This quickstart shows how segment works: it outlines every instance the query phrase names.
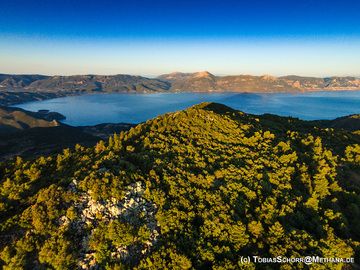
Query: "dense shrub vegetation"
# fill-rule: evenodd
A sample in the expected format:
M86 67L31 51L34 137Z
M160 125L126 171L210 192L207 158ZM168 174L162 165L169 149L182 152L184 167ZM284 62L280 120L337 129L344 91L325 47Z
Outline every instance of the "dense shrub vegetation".
M359 263L360 219L360 136L355 133L313 127L302 121L268 115L256 117L242 113L221 105L205 103L180 112L164 115L139 125L127 132L115 135L106 142L101 141L93 148L78 146L72 151L65 149L62 154L25 161L20 158L1 164L0 238L1 262L4 269L125 269L129 268L144 269L277 269L341 269L343 265L315 264L311 265L295 264L270 265L241 264L240 256L260 255L264 257L282 256L297 257L310 255L326 257L353 257Z

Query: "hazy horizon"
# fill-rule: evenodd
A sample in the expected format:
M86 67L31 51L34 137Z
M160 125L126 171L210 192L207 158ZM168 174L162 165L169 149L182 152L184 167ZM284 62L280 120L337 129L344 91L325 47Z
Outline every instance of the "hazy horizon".
M221 77L224 76L235 76L239 75L250 76L263 76L284 77L288 76L311 77L318 78L341 77L353 77L360 78L360 75L350 75L346 74L342 75L315 76L312 76L300 74L284 74L276 75L267 73L255 74L243 73L223 74L219 74L212 72L208 70L199 70L197 71L175 71L163 73L155 74L151 74L125 73L110 73L106 74L102 73L84 73L64 74L60 74L56 73L52 74L46 73L21 73L13 72L15 73L0 72L0 74L5 75L32 75L55 76L85 76L89 75L100 76L107 76L124 75L139 76L149 78L156 78L163 75L174 73L186 73L190 74L200 72L208 72L213 75Z

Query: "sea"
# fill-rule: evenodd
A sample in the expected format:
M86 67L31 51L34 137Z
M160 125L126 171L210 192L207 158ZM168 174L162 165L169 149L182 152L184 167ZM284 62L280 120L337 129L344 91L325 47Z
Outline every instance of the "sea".
M360 90L358 91L328 91L297 93L268 93L264 94L250 93L233 93L229 92L219 93L195 93L191 92L138 94L129 93L99 94L89 94L77 96L70 96L47 100L24 103L15 106L31 111L46 110L54 111L63 114L66 118L63 122L70 125L77 126L81 126L94 125L102 123L139 123L168 112L172 112L185 109L190 106L204 102L214 102L221 103L233 108L244 112L258 115L268 113L284 116L289 116L299 118L305 120L315 120L332 119L343 116L360 113Z

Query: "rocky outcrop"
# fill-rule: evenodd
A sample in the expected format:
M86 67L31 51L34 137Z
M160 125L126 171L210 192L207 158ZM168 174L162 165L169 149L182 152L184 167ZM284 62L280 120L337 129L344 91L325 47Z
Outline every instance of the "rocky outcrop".
M95 253L89 247L89 238L97 224L101 221L107 223L113 220L118 220L131 225L135 225L139 222L139 216L141 216L141 220L150 232L148 239L136 245L120 245L111 250L112 257L124 262L127 262L133 258L140 258L148 253L156 243L160 235L160 228L155 216L157 209L155 204L146 200L143 196L145 189L142 183L138 182L132 184L127 187L124 196L122 200L118 200L114 198L106 200L97 201L92 198L90 194L79 191L77 181L73 180L69 186L69 190L77 195L78 199L74 206L80 218L75 221L71 221L66 216L62 216L59 220L59 226L70 226L74 228L81 237L81 248L79 261L78 265L80 269L98 269Z

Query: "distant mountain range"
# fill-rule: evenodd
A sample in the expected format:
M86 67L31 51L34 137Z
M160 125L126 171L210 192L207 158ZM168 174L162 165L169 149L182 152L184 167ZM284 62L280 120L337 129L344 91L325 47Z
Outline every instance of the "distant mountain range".
M290 76L276 77L267 75L261 76L242 75L228 76L217 76L205 71L206 72L188 73L173 73L159 76L158 78L171 83L171 90L176 91L192 90L193 91L222 91L251 92L277 92L300 91L329 90L351 90L360 89L360 79L353 77L338 77L320 78L312 77Z
M14 75L0 74L0 105L11 105L29 101L47 99L69 95L77 95L83 93L105 93L128 92L146 93L157 92L217 92L229 91L238 92L285 92L308 91L337 90L355 90L360 89L360 79L355 77L332 77L324 78L293 76L274 77L269 75L259 76L244 75L228 76L216 76L206 71L193 73L182 73L178 72L162 75L156 78L148 78L140 76L124 75L85 75L63 76L25 75Z
M139 76L123 75L113 75L109 76L95 75L56 76L30 75L10 75L0 74L0 90L11 91L22 91L57 92L61 91L70 92L86 92L91 91L118 92L137 91L135 92L158 91L164 91L170 89L171 85L167 82L156 79L151 79Z
M345 90L360 89L360 79L355 77L332 77L324 78L293 76L274 77L269 75L259 76L244 75L226 76L216 76L206 71L193 73L182 73L178 72L162 75L156 78L148 78L139 76L125 75L86 75L64 76L24 75L12 75L0 74L0 91L53 92L65 91L66 92L86 92L90 91L117 92L123 92L134 91L139 92L162 91L227 91L250 92L290 91L323 90Z

